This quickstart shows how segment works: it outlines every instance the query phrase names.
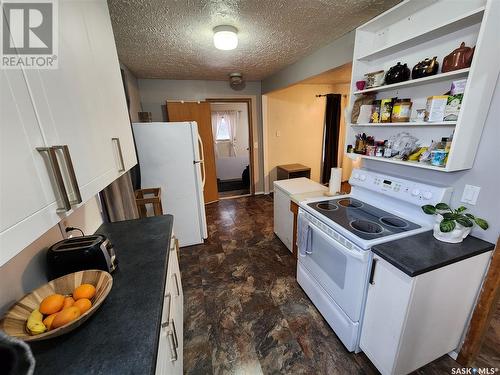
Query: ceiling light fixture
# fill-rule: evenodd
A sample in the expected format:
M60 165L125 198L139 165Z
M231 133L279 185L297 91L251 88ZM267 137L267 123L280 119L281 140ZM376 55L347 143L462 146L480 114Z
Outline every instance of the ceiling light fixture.
M227 25L216 26L213 30L214 34L213 37L214 45L217 49L222 50L232 50L236 48L238 44L238 38L237 34L238 30L235 27Z

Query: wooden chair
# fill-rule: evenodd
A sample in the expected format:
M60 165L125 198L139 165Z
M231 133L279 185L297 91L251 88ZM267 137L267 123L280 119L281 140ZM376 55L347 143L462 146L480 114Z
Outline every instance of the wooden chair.
M135 191L135 200L137 208L138 209L140 218L144 218L148 216L146 204L152 204L153 208L154 216L158 216L163 215L163 212L161 200L161 188L148 188L146 189L139 189Z

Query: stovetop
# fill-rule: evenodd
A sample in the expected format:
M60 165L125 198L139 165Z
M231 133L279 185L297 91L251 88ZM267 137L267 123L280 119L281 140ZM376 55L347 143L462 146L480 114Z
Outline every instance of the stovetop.
M371 240L405 232L421 228L421 226L412 222L351 197L345 197L336 199L314 202L308 204L312 209L344 228L359 238L366 240Z

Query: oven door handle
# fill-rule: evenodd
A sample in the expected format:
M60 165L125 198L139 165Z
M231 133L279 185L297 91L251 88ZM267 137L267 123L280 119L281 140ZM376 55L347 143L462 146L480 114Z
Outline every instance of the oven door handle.
M312 230L322 237L327 241L335 245L335 248L347 256L353 257L359 260L364 261L365 257L365 255L356 250L349 249L333 238L329 236L325 233L319 228L315 225L309 222L308 225Z

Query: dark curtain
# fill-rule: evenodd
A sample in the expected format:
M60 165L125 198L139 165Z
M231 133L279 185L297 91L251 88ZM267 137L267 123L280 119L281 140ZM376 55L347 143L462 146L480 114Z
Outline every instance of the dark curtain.
M338 153L340 129L341 107L341 94L327 94L326 97L325 121L323 155L323 164L322 177L321 181L325 184L329 182L331 172L331 168L338 166Z

